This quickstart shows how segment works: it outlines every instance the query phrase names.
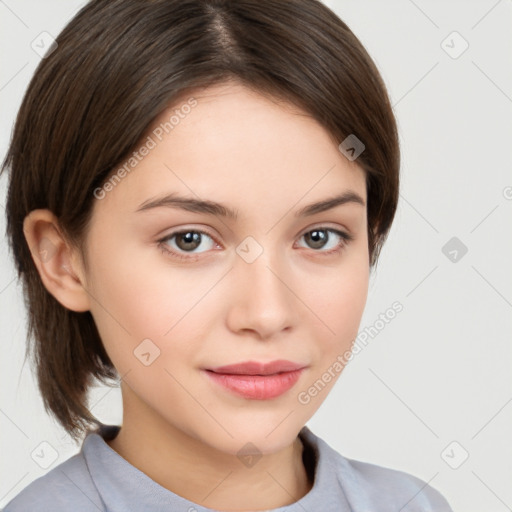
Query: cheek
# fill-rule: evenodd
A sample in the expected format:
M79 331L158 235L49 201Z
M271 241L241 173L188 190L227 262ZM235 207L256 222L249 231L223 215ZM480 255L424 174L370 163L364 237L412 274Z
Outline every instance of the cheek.
M169 346L173 344L173 355L172 359L176 359L177 352L181 352L183 357L188 357L185 353L194 350L192 340L199 335L198 331L212 307L211 301L206 300L208 292L220 277L208 270L192 272L165 264L165 258L156 247L142 250L136 247L116 253L114 242L104 252L100 263L94 268L93 281L94 295L97 299L91 310L107 352L120 373L127 371L133 366L137 352L145 346L159 354L159 363L169 359L167 355ZM188 343L175 344L172 340L184 340Z
M362 264L347 265L338 272L330 274L330 278L322 283L317 283L314 294L308 293L308 305L318 316L320 320L315 317L311 339L315 341L314 360L314 366L312 374L298 396L299 404L308 405L308 409L310 416L316 411L337 381L347 362L353 343L357 336L367 297L369 277L369 267L364 264L365 258L361 257Z
M131 246L127 240L122 240L113 233L97 229L90 241L91 259L95 262L90 274L91 311L106 350L119 372L122 373L123 368L130 365L134 350L143 340L161 337L171 327L173 319L172 311L180 297L167 285L139 247Z
M354 250L336 267L331 267L313 275L303 283L302 294L306 303L319 321L317 325L319 334L325 345L332 345L333 349L350 346L352 341L356 336L366 303L369 283L369 270L368 253L363 250Z
M338 303L340 307L338 314L343 316L345 321L350 320L349 324L358 326L366 303L368 290L369 278L369 270L367 265L358 266L352 271L343 275L338 284L338 287L331 292L338 298Z
M325 355L346 351L350 347L357 334L367 298L367 280L362 276L353 275L348 278L333 280L325 290L322 296L314 297L311 309L315 311L322 322L319 328L322 333L321 339Z

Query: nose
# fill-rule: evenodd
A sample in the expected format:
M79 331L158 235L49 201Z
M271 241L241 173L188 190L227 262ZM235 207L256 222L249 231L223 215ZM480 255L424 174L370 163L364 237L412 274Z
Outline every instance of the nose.
M237 255L231 275L233 286L227 321L231 330L235 332L248 331L252 332L262 339L268 339L295 325L298 318L300 301L295 297L293 290L293 277L289 265L276 254L276 250L265 249L253 262Z

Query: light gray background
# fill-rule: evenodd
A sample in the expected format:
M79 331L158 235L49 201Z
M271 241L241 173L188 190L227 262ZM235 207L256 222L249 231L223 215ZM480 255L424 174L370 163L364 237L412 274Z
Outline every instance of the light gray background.
M402 149L402 185L398 214L372 282L361 331L370 326L397 300L404 310L378 332L345 369L341 379L307 426L345 456L407 471L429 482L445 495L455 510L467 512L512 510L511 372L512 244L511 240L512 178L511 168L512 104L512 1L331 0L327 2L358 36L376 62L388 86L399 125ZM4 240L0 252L1 381L0 412L1 444L0 507L45 471L32 460L31 453L43 440L52 444L59 456L49 470L79 451L63 430L45 414L28 365L22 367L26 321L21 292ZM39 59L30 44L44 30L56 36L84 1L0 1L0 95L2 114L0 121L0 154L3 159L17 109ZM91 395L92 412L106 423L120 423L122 408L119 389L97 388ZM468 248L467 254L452 249L441 250L453 236ZM470 46L457 58L453 58L464 46L451 32L457 31ZM2 210L5 204L6 176L0 181ZM466 452L470 457L457 469L453 469L462 459ZM0 228L5 231L4 214Z

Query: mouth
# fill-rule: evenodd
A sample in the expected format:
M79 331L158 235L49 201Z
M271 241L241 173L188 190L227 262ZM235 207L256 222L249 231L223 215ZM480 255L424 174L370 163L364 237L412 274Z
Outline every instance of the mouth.
M303 368L307 365L285 360L277 360L267 363L262 363L253 361L249 361L211 368L205 368L205 370L220 374L243 375L262 376L273 375L286 372L292 372Z
M205 374L214 382L230 392L247 399L266 400L278 397L290 390L297 382L307 365L281 360L267 363L250 362L239 363L232 365L204 369Z

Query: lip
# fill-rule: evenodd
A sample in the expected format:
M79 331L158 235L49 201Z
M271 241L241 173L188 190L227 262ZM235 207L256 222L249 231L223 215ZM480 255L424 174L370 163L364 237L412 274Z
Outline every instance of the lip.
M267 363L247 362L203 370L213 382L244 398L258 400L266 400L278 397L290 390L298 381L305 367L304 365L282 360Z
M252 361L237 363L229 365L205 369L213 372L222 374L262 376L263 375L271 375L283 372L291 372L305 367L305 365L285 360L277 360L266 363L263 363Z

